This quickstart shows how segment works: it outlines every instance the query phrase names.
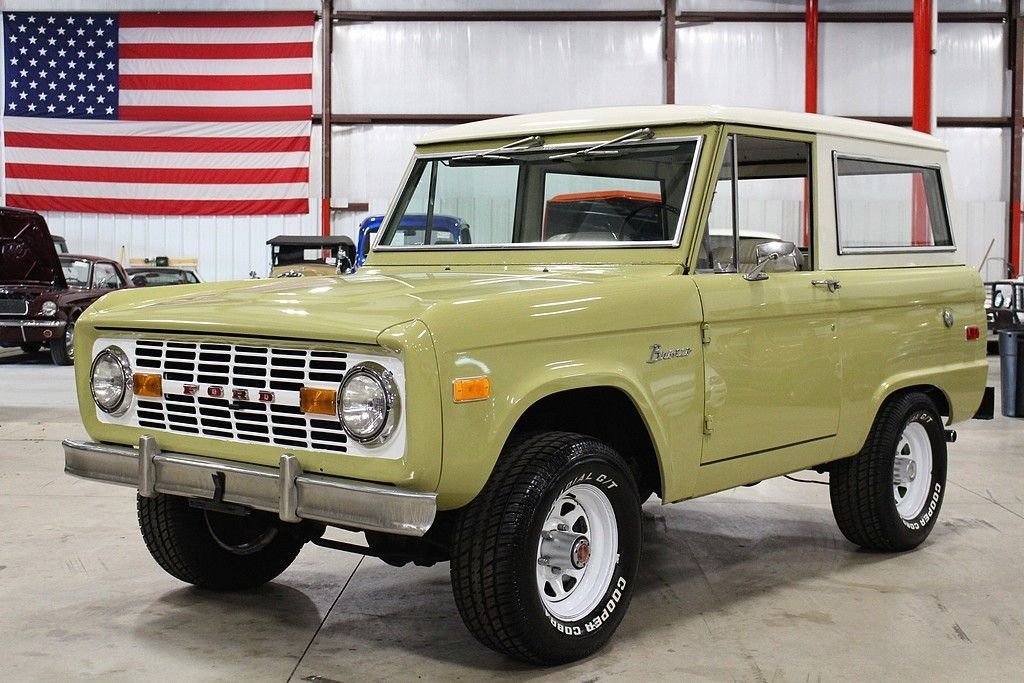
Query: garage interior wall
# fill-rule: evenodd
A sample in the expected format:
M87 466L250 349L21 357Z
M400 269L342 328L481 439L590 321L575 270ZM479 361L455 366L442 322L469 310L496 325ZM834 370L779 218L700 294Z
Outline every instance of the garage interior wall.
M384 212L405 171L414 140L439 127L478 117L580 107L662 103L667 99L664 11L674 3L654 0L334 0L332 25L331 232L353 236L362 217ZM985 280L1006 275L1011 97L1008 24L997 16L1008 13L1007 0L937 0L938 13L956 13L960 21L939 21L933 71L935 112L941 124L934 132L949 148L956 198L953 207L969 263L980 268ZM803 111L805 27L791 15L804 12L804 0L675 0L674 101L680 104L722 104ZM201 274L210 280L246 277L250 270L267 273L267 239L278 234L316 234L320 232L321 63L324 23L318 20L314 46L314 109L309 214L292 216L218 217L108 216L47 212L52 231L65 236L74 250L128 259L160 255L197 258ZM913 26L909 21L873 20L822 21L819 40L818 109L819 113L909 121L912 106ZM320 1L180 0L161 3L162 11L322 10ZM818 0L820 13L911 13L913 0ZM63 2L61 11L153 10L150 2ZM7 0L5 11L53 10L53 2ZM585 17L600 12L615 13L599 20ZM529 13L496 16L488 12ZM720 14L741 13L722 21Z

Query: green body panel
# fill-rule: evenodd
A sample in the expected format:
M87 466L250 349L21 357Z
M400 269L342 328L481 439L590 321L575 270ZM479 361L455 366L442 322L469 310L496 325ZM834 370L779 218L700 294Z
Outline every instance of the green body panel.
M836 327L837 297L823 288L810 285L812 280L823 276L816 272L773 273L767 280L748 282L740 274L695 275L702 299L709 340L705 350L708 429L701 460L703 464L816 440L821 456L830 457L839 417L842 371Z
M89 388L89 364L76 364L77 393L83 421L88 433L97 441L134 445L144 433L153 436L162 450L185 453L276 467L285 450L297 457L304 471L341 476L351 479L402 486L417 491L435 491L440 475L441 430L437 366L429 335L421 321L395 324L379 334L380 346L376 350L401 354L406 366L405 412L408 430L417 436L408 443L403 458L392 460L356 455L320 452L202 437L172 432L103 423L99 421ZM97 337L125 336L136 337L149 336L141 324L126 325L122 320L112 320L91 310L81 317L76 329L76 352L88 358ZM265 323L261 329L261 340L274 339L276 346L306 348L311 345L309 341L295 341L295 328L280 329L266 322L282 316L280 310L266 309L259 316ZM174 336L184 341L211 341L210 335L194 333L203 326L198 315L191 320L180 318L172 325L149 329L180 332ZM366 348L358 345L321 342L314 343L316 349L366 352ZM215 341L252 343L253 336L217 336ZM104 322L98 330L95 324L98 318Z
M739 276L713 277L716 291L698 279L708 316L723 316L726 321L710 323L708 351L708 414L715 417L712 434L705 437L705 454L692 495L701 495L803 469L855 454L862 448L880 406L889 396L909 387L937 388L950 405L949 423L970 419L979 406L988 373L984 342L966 340L966 326L985 327L979 275L965 266L852 271L772 274L767 281L746 283ZM838 279L842 286L837 292L811 286L803 276ZM817 309L805 300L802 308L791 309L782 304L794 298L825 301ZM731 304L720 311L708 308L707 301L713 297ZM767 298L758 287L776 290L769 306L757 305ZM948 328L942 314L948 309L955 317ZM718 379L719 374L734 378L732 382ZM723 361L724 369L712 372Z
M591 387L614 387L624 392L636 406L662 458L660 465L666 490L681 491L692 480L699 455L703 375L700 357L700 304L692 279L681 275L678 268L650 267L592 270L572 278L565 275L532 278L537 289L524 290L516 278L507 277L508 295L498 298L466 297L456 316L435 316L427 320L437 347L442 389L454 378L480 376L492 377L492 395L487 401L458 404L442 399L444 423L444 461L440 506L454 508L469 501L485 483L505 441L524 412L541 399L563 391ZM653 343L665 349L691 349L690 355L649 364Z
M984 334L986 326L981 279L976 270L965 267L937 267L876 270L842 271L833 275L843 283L839 293L839 330L843 361L842 411L836 449L839 456L858 452L881 402L895 391L912 386L935 386L945 394L950 407L949 423L970 419L979 407L988 372ZM967 341L965 335L966 326L977 326L983 334L979 340ZM942 316L947 309L953 316L953 325L946 327Z

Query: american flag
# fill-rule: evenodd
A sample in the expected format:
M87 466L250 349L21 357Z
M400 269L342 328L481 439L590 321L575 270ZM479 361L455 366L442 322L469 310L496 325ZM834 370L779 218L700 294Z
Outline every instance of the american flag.
M99 213L201 215L306 213L309 209L309 159L312 106L312 12L194 13L120 13L9 12L3 15L5 86L3 133L6 204L36 210Z

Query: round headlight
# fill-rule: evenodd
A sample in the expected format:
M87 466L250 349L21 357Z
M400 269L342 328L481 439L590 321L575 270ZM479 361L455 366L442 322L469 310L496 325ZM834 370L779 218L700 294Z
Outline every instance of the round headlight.
M126 355L119 347L111 346L100 352L93 362L91 370L90 387L94 401L101 410L112 415L122 415L127 409L132 389L132 372Z
M44 302L41 306L41 311L42 315L47 316L52 316L56 314L57 310L57 306L55 302L49 300Z
M376 363L364 363L351 370L342 383L338 398L338 416L349 435L363 444L381 443L390 436L397 421L398 409L398 393L392 375L388 370Z

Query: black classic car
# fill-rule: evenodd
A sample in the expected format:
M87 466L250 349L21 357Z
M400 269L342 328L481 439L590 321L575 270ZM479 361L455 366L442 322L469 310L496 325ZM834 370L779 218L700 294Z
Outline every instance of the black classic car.
M86 255L58 254L44 219L37 213L3 207L0 211L0 346L19 346L27 353L37 353L44 345L48 347L54 362L59 365L71 365L74 359L73 343L75 322L88 306L109 291L132 286L122 266L112 259Z

